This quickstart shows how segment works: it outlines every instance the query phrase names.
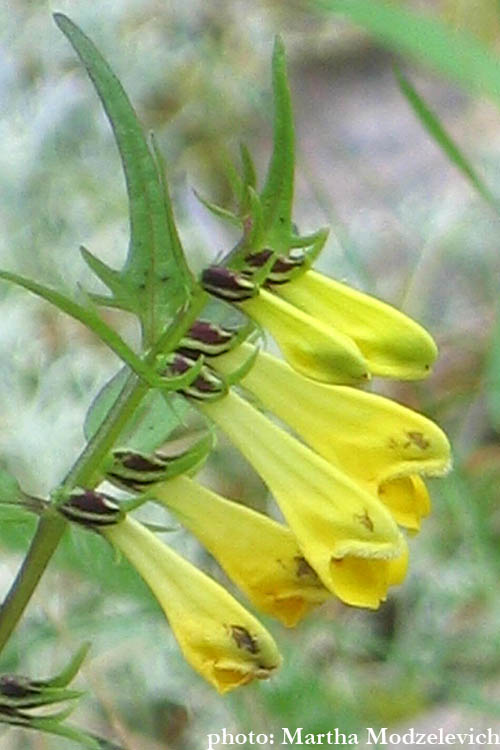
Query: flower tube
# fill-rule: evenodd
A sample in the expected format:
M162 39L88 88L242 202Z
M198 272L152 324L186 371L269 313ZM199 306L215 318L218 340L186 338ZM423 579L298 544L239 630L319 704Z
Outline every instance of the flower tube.
M437 356L437 348L431 336L422 326L390 305L313 270L309 270L285 284L273 286L273 291L282 299L302 310L318 321L322 321L354 341L365 359L372 375L402 379L419 379L427 376Z
M398 522L415 530L419 528L419 519L429 513L429 500L425 485L416 475L443 475L450 467L450 446L444 432L432 421L412 410L382 396L347 387L322 384L304 378L285 363L260 351L254 365L240 382L261 400L262 404L297 432L314 451L349 475L361 481L373 492L379 492L382 500L390 507ZM250 345L243 345L229 354L219 357L214 364L223 372L228 372L247 358L253 350ZM398 482L391 487L391 483L397 478Z
M222 587L157 539L153 533L131 518L127 517L121 523L100 528L100 532L128 559L151 589L165 613L185 657L192 667L222 694L256 679L267 679L281 663L281 657L271 636L257 620L247 611Z
M156 486L151 495L164 506L173 511L182 524L194 534L214 557L225 571L257 608L277 618L286 626L293 627L314 607L331 597L331 593L325 588L314 571L305 559L290 529L266 516L245 506L222 497L183 475Z
M232 391L227 396L215 402L201 404L200 408L222 428L264 480L273 494L305 557L328 589L345 600L341 583L352 557L358 564L358 558L368 559L385 570L389 560L404 560L405 546L403 538L389 512L375 495L362 488L353 480L274 424ZM351 602L359 606L374 606L371 592L366 598L371 603ZM388 586L390 575L384 578ZM340 566L338 560L346 561Z
M318 319L283 300L264 289L260 289L259 295L238 303L242 310L272 334L286 359L294 369L306 377L329 383L359 384L370 379L369 368L359 348L351 338L324 321Z

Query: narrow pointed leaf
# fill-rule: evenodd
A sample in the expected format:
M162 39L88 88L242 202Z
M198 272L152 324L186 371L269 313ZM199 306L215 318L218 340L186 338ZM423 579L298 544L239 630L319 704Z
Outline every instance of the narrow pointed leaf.
M447 156L470 182L480 195L484 199L500 214L500 204L479 176L463 153L445 129L435 113L431 111L425 102L399 68L395 67L395 73L400 89L418 118L430 135Z
M241 143L240 146L240 152L243 168L243 183L245 187L251 186L255 190L257 181L255 166L251 155L245 144Z
M61 723L61 721L49 718L37 718L32 719L30 723L24 725L45 733L66 738L85 748L89 748L89 750L103 750L114 746L104 743L99 739L83 731L69 725Z
M197 191L193 190L194 193L198 201L209 211L216 216L226 221L239 228L242 226L242 220L232 212L206 199Z
M294 179L294 131L291 98L287 80L285 52L282 40L277 36L273 53L273 88L274 102L273 151L265 183L261 195L263 222L264 228L269 232L267 238L274 251L280 252L288 249L287 241L291 231L291 219Z
M143 372L145 368L140 359L115 331L102 320L95 310L81 305L60 292L56 291L23 276L10 272L0 271L0 278L16 284L41 297L83 324L92 331L121 359L138 372Z
M179 265L175 250L172 246L172 236L169 216L165 206L167 199L158 172L157 164L149 149L144 135L133 108L122 86L96 47L72 21L58 12L54 17L57 24L70 42L85 66L99 96L112 127L121 157L126 180L130 212L130 243L128 256L124 267L121 272L121 279L126 291L122 295L122 299L133 300L133 311L140 317L146 346L152 344L178 308L185 302L187 291L192 283L186 272L185 264Z
M114 307L129 311L133 310L135 306L134 296L130 289L124 285L119 271L112 269L82 246L80 249L82 256L89 267L94 273L108 288L112 293L112 297L107 298L103 295L91 294L91 298L103 305Z
M345 16L355 23L360 25L380 40L389 48L413 57L428 66L458 82L474 93L487 95L500 103L500 59L483 44L467 32L455 29L435 16L414 11L399 4L385 0L314 0L315 6L319 9Z
M175 222L166 177L166 165L162 154L157 144L155 136L151 132L150 137L163 203L167 222L169 246L180 273L181 278L186 287L185 291L187 297L194 280L188 267Z
M82 645L74 655L68 664L60 673L49 680L45 681L45 685L52 687L64 687L70 683L77 674L91 647L91 642L85 642Z

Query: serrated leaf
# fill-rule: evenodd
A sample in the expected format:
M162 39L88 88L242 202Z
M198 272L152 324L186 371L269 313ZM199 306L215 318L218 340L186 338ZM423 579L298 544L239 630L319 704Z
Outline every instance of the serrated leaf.
M400 89L418 118L432 138L448 157L469 181L483 199L491 205L497 213L500 213L500 204L479 176L465 156L446 130L435 113L431 111L425 102L399 68L395 66L395 73Z
M154 343L177 309L185 303L193 282L184 262L180 262L172 243L172 225L169 199L158 170L158 165L149 148L134 110L121 84L105 60L90 39L66 16L57 12L54 18L61 31L65 34L83 63L98 94L115 135L125 175L130 211L130 244L126 263L119 273L123 289L114 303L136 314L141 321L144 343L147 348Z
M135 306L135 300L134 295L131 290L124 286L120 273L108 266L84 247L79 248L83 258L89 267L93 272L108 288L112 292L112 296L108 297L102 295L90 294L91 298L100 304L125 310L132 310Z
M120 359L129 364L135 370L140 373L145 372L145 367L140 359L128 346L114 329L107 325L93 308L85 307L58 291L15 273L0 270L0 278L18 285L24 288L49 302L64 312L82 323L88 328L116 354Z
M294 147L294 129L291 99L287 78L284 44L278 36L275 41L273 53L272 71L274 104L273 143L273 151L264 186L260 195L262 207L262 216L263 226L266 233L266 242L277 252L286 252L288 248L288 241L292 228L291 219L294 185L294 168L295 164Z
M476 94L486 94L500 104L500 61L498 57L471 35L466 32L452 28L435 16L414 11L399 4L382 0L314 0L314 5L319 9L345 16L355 23L359 24L383 42L388 47L404 54L410 55L426 65L451 78Z
M161 190L162 198L167 221L169 246L178 268L181 270L181 279L185 289L185 299L187 299L194 282L192 275L186 261L184 253L175 222L168 187L166 176L166 164L162 154L157 144L154 133L150 133L150 137L157 174Z

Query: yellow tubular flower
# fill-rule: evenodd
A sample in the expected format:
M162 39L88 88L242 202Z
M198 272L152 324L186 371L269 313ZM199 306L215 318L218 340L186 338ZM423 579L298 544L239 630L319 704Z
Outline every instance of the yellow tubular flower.
M412 474L439 475L446 473L450 466L450 446L445 434L435 423L420 414L385 397L344 386L327 385L311 381L297 373L284 362L264 352L259 352L255 362L241 383L259 398L262 404L290 426L316 451L328 461L342 468L349 474L369 483L379 484L393 478ZM216 368L227 374L247 359L254 349L251 345L245 344L237 349L215 359Z
M324 382L331 383L358 384L369 379L369 369L360 351L354 341L325 322L318 320L262 288L258 296L239 303L240 307L263 327L269 330L278 344L284 356L293 368L307 377Z
M281 657L271 636L258 621L239 604L225 589L159 541L153 533L128 516L124 521L115 525L100 528L100 532L130 561L154 593L165 613L187 661L222 694L255 679L267 679L281 663Z
M285 363L261 351L253 366L241 383L259 398L262 404L296 431L318 454L350 476L362 481L386 503L399 523L415 530L419 528L419 519L429 513L429 501L425 485L416 477L409 479L412 475L443 475L450 467L450 446L445 434L435 423L414 411L382 396L347 387L321 384L302 377ZM248 344L216 359L216 367L224 372L229 372L250 356L253 348Z
M231 392L219 401L201 404L202 410L220 426L254 467L273 493L306 559L316 572L326 587L345 601L348 601L338 580L346 578L342 568L349 568L352 558L369 558L374 568L385 567L387 560L400 558L405 554L403 538L389 512L375 495L362 488L353 480L274 424L235 393ZM367 603L353 602L360 606L373 606L373 591L367 591ZM342 567L334 561L346 558Z
M227 574L259 609L276 617L287 627L293 627L312 608L332 596L306 561L291 531L286 527L269 518L242 505L225 499L185 476L181 476L155 487L154 498L173 511L179 519L204 545L220 564Z
M366 361L371 374L402 379L416 379L426 377L437 356L437 348L432 338L425 329L410 318L391 306L369 295L360 292L319 273L311 270L288 282L272 288L279 297L307 312L313 318L322 321L354 340Z

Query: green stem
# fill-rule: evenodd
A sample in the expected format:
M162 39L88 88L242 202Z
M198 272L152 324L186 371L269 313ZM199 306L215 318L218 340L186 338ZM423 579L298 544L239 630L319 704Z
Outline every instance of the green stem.
M25 609L38 583L61 539L67 526L67 522L54 506L48 508L40 518L37 529L23 563L0 609L0 652L2 651ZM99 471L102 461L108 454L123 429L150 388L135 375L131 374L99 429L86 446L65 478L61 487L67 493L75 487L94 487L101 479ZM207 295L200 290L178 322L163 335L145 359L147 365L154 366L158 353L175 349L181 338L199 315L207 300Z
M0 616L0 652L7 641L22 615L36 587L41 576L59 543L66 527L66 522L63 517L52 508L48 508L40 519L35 535L21 567L2 606Z

